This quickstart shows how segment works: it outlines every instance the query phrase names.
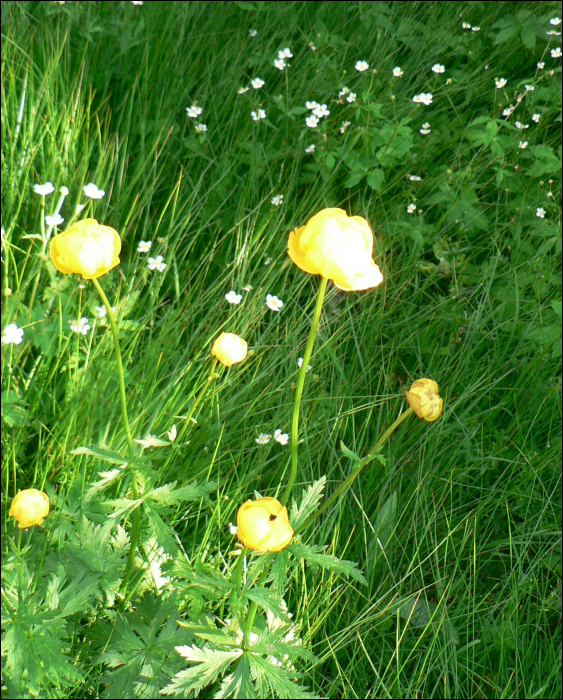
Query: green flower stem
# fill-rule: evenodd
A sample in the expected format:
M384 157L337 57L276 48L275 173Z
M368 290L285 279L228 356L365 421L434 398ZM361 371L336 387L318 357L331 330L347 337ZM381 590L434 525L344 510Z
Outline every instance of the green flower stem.
M211 381L215 378L215 371L218 361L217 359L214 359L211 366L207 379L202 387L193 404L188 414L185 424L187 429L196 410L196 409L204 397L206 393Z
M291 468L289 480L283 497L281 503L285 506L289 498L297 475L298 465L299 414L300 410L300 406L307 370L312 353L320 318L323 303L327 286L328 279L323 277L319 287L311 328L303 360L298 379L295 396L291 424Z
M107 311L112 331L114 342L114 347L117 365L120 390L122 417L128 445L132 493L135 500L139 499L139 493L137 479L133 466L135 455L133 440L128 417L123 365L119 342L118 330L114 314L108 299L97 279L92 279ZM132 513L132 522L129 554L122 585L125 596L132 569L140 535L141 521L141 509L138 505Z
M243 650L248 650L250 646L250 638L256 615L258 607L258 604L253 600L250 606L245 625L243 641L242 646ZM257 582L256 586L261 587L269 574L270 566L266 566L266 568L262 573Z
M21 559L21 551L22 529L18 529L17 550L18 581L18 602L21 603L23 599L24 594L23 581L23 575Z
M329 499L298 528L296 530L296 534L308 527L311 523L334 503L340 496L353 482L365 467L379 451L392 433L413 413L413 409L409 408L397 418L393 424L384 432L370 451L358 464L347 479L339 486Z

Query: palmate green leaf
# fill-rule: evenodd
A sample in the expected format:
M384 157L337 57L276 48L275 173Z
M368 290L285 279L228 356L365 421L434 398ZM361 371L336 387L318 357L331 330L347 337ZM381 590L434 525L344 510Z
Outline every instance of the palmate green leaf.
M350 577L363 584L367 583L357 564L347 560L340 560L333 555L321 553L327 547L323 546L299 544L293 544L285 548L296 557L304 559L311 564L320 566L332 572L342 574Z
M247 654L243 654L234 668L233 673L225 677L222 682L220 688L214 696L216 698L229 698L253 700L258 697L255 685L252 679Z
M313 513L322 497L324 489L326 485L326 476L324 475L312 484L302 493L299 505L294 501L291 508L290 517L290 522L295 530Z
M176 482L172 482L161 487L156 488L149 491L142 497L146 500L152 500L159 504L167 506L174 505L183 502L195 501L205 497L217 488L216 482L209 482L202 484L193 483L182 487L176 488Z
M264 686L267 686L272 694L276 697L300 700L306 700L319 698L304 687L296 682L300 678L300 674L288 670L279 666L273 664L265 658L256 654L249 654L248 656L251 672L261 686L260 690L265 690ZM260 697L265 697L266 693L260 692Z
M220 674L225 674L230 665L234 663L244 652L241 648L228 651L205 648L200 648L195 645L176 646L176 651L185 659L197 665L177 673L169 684L160 692L165 695L185 694L191 692L196 692L215 681Z
M91 484L86 492L85 496L86 500L91 500L98 492L102 491L109 486L117 482L125 473L126 464L122 464L106 472L99 472L98 474L101 478L100 480Z

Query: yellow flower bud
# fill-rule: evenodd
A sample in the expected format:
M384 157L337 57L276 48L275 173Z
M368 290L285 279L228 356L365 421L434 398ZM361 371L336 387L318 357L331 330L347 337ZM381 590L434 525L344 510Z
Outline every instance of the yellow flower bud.
M47 495L39 490L35 489L26 489L18 492L12 502L9 512L9 517L13 517L18 523L18 529L24 529L36 525L41 525L49 512L49 500Z
M333 281L338 288L347 291L360 291L378 286L384 280L381 271L372 258L374 239L373 234L366 220L359 216L348 217L344 210L336 208L327 208L312 217L306 225L291 232L288 243L288 253L293 262L301 269L311 274L318 274Z
M67 274L81 274L84 279L95 279L105 274L120 263L121 240L118 233L113 228L101 225L94 219L86 219L77 222L64 232L57 235L50 242L50 254L51 260L58 271Z
M255 501L249 500L238 509L237 516L237 535L242 544L250 549L261 552L277 552L282 550L290 544L293 538L294 532L289 522L287 509L277 499L270 497L263 497Z
M407 401L418 417L424 419L429 422L435 421L441 415L443 408L443 400L439 395L439 388L436 382L430 379L425 378L417 380L413 383L410 389L406 394Z
M228 333L222 333L214 342L211 352L221 363L228 367L243 361L247 355L247 342L236 334Z

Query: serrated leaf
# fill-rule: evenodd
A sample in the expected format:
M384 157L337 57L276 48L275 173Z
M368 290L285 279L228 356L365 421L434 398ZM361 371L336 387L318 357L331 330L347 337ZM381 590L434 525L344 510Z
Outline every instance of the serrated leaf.
M311 564L320 566L332 572L348 576L363 584L366 583L365 579L357 564L347 560L340 560L333 555L325 554L321 552L326 548L325 546L298 544L293 544L285 548L296 557L304 559Z
M323 475L320 479L311 484L302 494L298 507L294 500L291 509L290 521L294 529L297 529L316 509L319 502L322 497L324 489L326 485L326 475Z
M100 480L91 484L85 494L86 501L90 500L98 493L114 483L126 473L125 470L128 464L123 464L111 470L103 472L99 472L98 474L101 478Z
M243 655L234 669L233 673L225 677L222 682L220 688L214 696L214 698L231 698L245 700L243 699L253 700L258 697L256 693L256 688L252 679L251 675L249 662L247 656Z
M120 464L122 465L127 463L126 459L118 453L110 449L93 446L87 446L83 447L80 447L70 451L70 454L75 455L85 455L90 456L107 461L111 463Z
M299 674L273 664L266 659L258 655L252 654L249 659L251 670L256 677L260 677L263 685L264 680L274 695L281 698L300 700L316 700L318 696L314 695L304 687L295 682Z
M176 647L176 651L188 661L198 664L176 674L169 685L160 691L163 695L174 695L178 693L185 694L189 692L196 692L215 681L220 674L224 675L230 665L234 663L244 653L242 649L227 651L185 645Z
M163 440L155 436L149 436L142 439L135 439L134 441L140 445L144 448L155 447L162 447L167 446L171 444L169 441Z
M291 623L291 618L287 615L287 610L282 607L280 600L274 593L267 589L263 588L254 588L252 589L243 591L244 595L250 600L254 602L265 611L273 613L275 617L277 617L288 623Z

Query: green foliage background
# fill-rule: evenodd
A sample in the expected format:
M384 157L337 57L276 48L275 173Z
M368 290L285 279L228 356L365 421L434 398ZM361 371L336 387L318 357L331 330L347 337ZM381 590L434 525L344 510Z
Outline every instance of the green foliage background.
M385 282L379 289L355 294L329 290L305 391L298 491L326 474L329 494L354 466L340 451L340 441L363 455L404 407L403 389L422 375L437 380L446 403L444 415L436 424L406 423L385 447L386 467L372 462L337 508L316 521L315 541L329 545L327 552L359 563L367 583L339 578L328 570L293 568L285 598L315 659L295 659L310 690L322 697L561 697L561 209L561 59L550 56L562 37L546 35L562 8L557 2L144 2L3 2L2 7L2 327L15 322L26 331L22 345L2 345L2 447L5 683L10 697L156 697L183 664L173 648L194 640L175 620L222 614L196 581L192 566L207 567L210 578L234 568L229 523L253 490L276 496L287 480L289 447L256 444L259 432L288 431L299 357L303 355L318 281L295 268L286 256L287 234L325 206L339 206L370 221ZM168 597L148 589L128 618L111 607L128 548L125 530L106 528L107 516L85 494L108 464L70 451L86 445L124 448L111 337L105 321L92 321L99 301L92 286L54 272L41 241L41 221L60 195L46 197L46 211L32 184L48 182L71 190L60 211L69 223L89 181L107 192L84 211L121 232L122 264L101 281L117 311L125 357L127 394L135 438L162 437L176 424L180 435L171 446L148 448L156 487L172 482L203 485L188 504L162 497L150 532L158 534L160 520L176 530L177 541L162 534L175 567ZM19 569L9 503L19 488L46 490L53 505L46 524L23 534L25 587L40 593L16 616L12 588ZM210 344L222 329L243 335L252 350L249 359L214 382L193 424L185 419L208 375ZM315 131L305 126L307 99L327 103L330 113ZM151 255L164 255L166 272L149 272L137 244L151 239ZM209 131L199 136L185 109L197 101ZM93 327L86 337L71 333L68 320L89 316ZM277 52L288 45L294 55L284 73L273 67ZM264 305L268 292L285 302L277 315ZM263 89L236 94L257 75L266 81ZM357 94L356 102L340 104L337 93L345 86ZM223 297L231 288L244 295L240 306L230 306ZM412 96L431 91L432 106L414 105ZM254 123L249 114L261 105L268 119ZM353 69L357 59L371 64L364 74ZM443 76L431 72L434 62L446 65ZM285 196L279 209L270 203L277 193ZM149 664L147 647L161 649ZM519 102L511 118L501 113ZM462 30L464 20L481 31ZM432 133L419 134L427 120Z

